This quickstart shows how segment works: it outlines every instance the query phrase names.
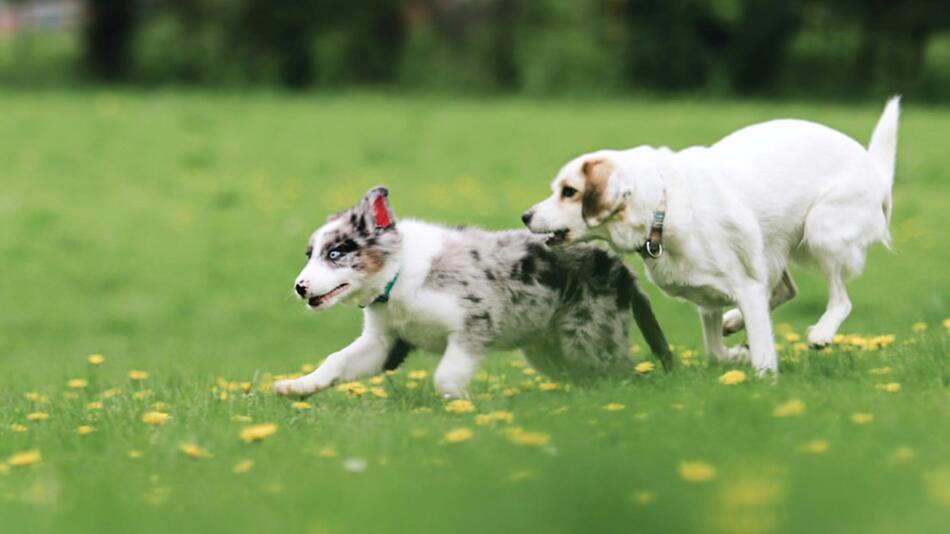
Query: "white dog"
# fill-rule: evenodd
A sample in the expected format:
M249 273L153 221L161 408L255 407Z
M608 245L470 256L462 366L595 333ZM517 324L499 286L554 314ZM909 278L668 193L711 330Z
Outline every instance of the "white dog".
M817 349L828 345L852 308L844 282L862 271L869 246L879 241L888 246L900 98L896 97L888 103L874 131L868 149L842 133L816 123L799 120L776 120L743 128L709 147L693 147L678 152L645 146L623 151L604 150L580 156L564 166L553 183L553 195L524 214L524 223L535 233L552 233L551 243L601 238L624 250L641 252L649 278L668 294L697 304L700 313L707 353L720 360L735 361L749 358L759 375L778 370L769 311L798 293L787 269L790 260L812 259L824 273L830 292L826 311L808 331L808 342ZM724 348L722 336L744 327L748 330L749 347ZM738 307L723 314L724 306Z

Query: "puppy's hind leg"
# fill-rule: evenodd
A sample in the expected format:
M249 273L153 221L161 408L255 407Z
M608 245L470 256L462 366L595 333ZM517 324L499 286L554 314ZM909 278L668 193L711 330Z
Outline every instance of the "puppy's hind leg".
M434 374L434 385L437 392L445 398L464 398L468 396L468 387L485 354L485 350L473 350L455 333L449 337L448 344L443 356Z
M798 288L787 269L782 273L782 277L773 289L770 299L770 309L774 309L791 300L798 294ZM738 308L734 308L727 311L723 317L723 335L728 336L738 332L745 328L745 322L741 312Z

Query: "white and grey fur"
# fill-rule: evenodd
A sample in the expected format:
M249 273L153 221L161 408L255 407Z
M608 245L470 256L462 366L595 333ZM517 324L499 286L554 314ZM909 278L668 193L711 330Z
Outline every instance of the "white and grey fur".
M665 252L657 258L644 256L648 277L669 295L690 301L699 308L707 353L725 361L750 360L758 374L777 373L778 364L769 310L793 298L798 292L787 269L792 259L816 263L826 278L829 296L825 312L806 334L813 348L827 347L852 308L844 282L862 272L868 248L879 241L888 245L899 116L899 97L889 101L866 148L841 132L804 120L775 120L743 128L708 147L692 147L678 152L646 146L621 151L605 150L582 155L566 164L552 184L553 195L530 209L522 218L533 232L554 233L553 240L561 243L601 237L622 250L635 251L644 245L657 207L666 206L663 240ZM747 328L749 347L724 348L723 335Z
M349 346L329 356L317 370L303 377L274 383L276 393L307 396L341 381L353 380L397 367L414 347L443 355L434 375L435 390L447 397L465 397L470 380L489 351L521 349L529 363L546 374L567 379L629 371L629 319L634 317L654 353L669 368L672 360L666 340L654 316L648 298L639 290L634 275L617 256L593 245L553 250L544 245L545 238L523 230L492 232L471 228L450 228L413 220L396 222L388 202L388 191L382 187L371 190L356 207L334 216L310 237L307 264L295 281L295 291L314 309L325 309L340 301L365 307L363 333ZM375 301L395 277L387 303Z

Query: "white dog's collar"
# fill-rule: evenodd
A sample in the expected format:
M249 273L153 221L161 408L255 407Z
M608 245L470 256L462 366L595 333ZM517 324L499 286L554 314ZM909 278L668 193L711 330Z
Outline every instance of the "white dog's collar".
M655 259L660 257L664 251L662 240L663 228L667 206L667 193L665 188L662 193L661 199L653 214L653 221L650 228L650 231L639 251L642 255L646 255Z

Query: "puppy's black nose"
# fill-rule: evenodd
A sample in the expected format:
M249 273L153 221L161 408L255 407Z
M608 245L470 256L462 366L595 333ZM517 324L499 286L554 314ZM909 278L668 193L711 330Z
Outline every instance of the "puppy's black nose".
M307 292L307 287L304 285L300 283L296 283L294 287L297 294L301 297L305 297L305 296Z
M526 211L521 217L522 222L527 226L531 224L530 223L533 217L533 212L529 211Z

